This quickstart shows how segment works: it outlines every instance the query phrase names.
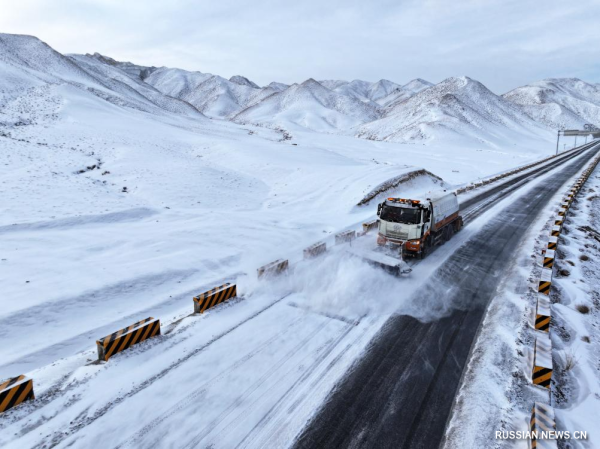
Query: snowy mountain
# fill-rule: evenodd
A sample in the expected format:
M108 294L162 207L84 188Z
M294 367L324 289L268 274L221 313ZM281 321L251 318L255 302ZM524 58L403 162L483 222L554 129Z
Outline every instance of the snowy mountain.
M251 81L247 78L239 75L235 75L230 78L229 81L237 84L240 85L251 87L259 90L259 86L255 83Z
M345 129L376 119L378 115L377 109L372 105L329 89L313 79L310 79L300 84L295 84L283 91L275 93L247 108L234 116L233 120L239 123L251 123L279 127L299 126L316 131L327 131Z
M117 61L112 58L100 54L96 52L97 53L91 54L86 54L85 56L96 59L102 63L116 67L126 73L131 77L136 78L143 80L152 72L158 68L154 67L150 67L137 65L130 62L123 62ZM70 56L79 56L77 55L67 55Z
M233 76L228 80L220 76L207 73L191 72L175 68L162 67L153 71L144 81L163 93L190 103L207 116L219 118L228 118L238 113L243 109L287 87L283 84L273 83L263 89L247 78L239 75Z
M539 126L516 105L493 93L480 83L467 77L453 78L445 80L438 84L423 90L405 100L394 103L386 108L384 117L360 127L356 136L370 139L405 142L419 140L424 141L443 138L453 140L466 137L494 145L515 137L517 133L522 136L548 135L548 132Z
M281 91L286 89L291 86L287 84L277 82L273 81L275 82L271 82L268 86L265 87L269 87L277 91Z
M397 104L411 97L422 90L423 90L434 85L433 84L422 79L418 78L402 86L398 86L391 90L384 96L375 99L378 104L384 107L387 107L391 105Z
M0 98L4 120L8 117L33 117L45 108L39 106L35 108L23 106L41 97L49 101L61 101L57 91L62 86L78 90L85 94L117 106L155 114L174 113L187 115L201 118L199 111L189 104L166 96L139 80L134 79L114 65L102 62L97 58L85 56L77 57L70 57L62 55L35 37L20 35L0 34L0 73L2 77L2 91ZM55 107L48 105L49 110Z
M577 78L559 78L557 79L546 79L513 90L503 95L504 98L520 106L533 120L555 129L581 129L584 124L590 123L600 127L600 85L587 83Z
M585 123L600 124L600 86L575 79L548 79L518 88L499 97L478 82L466 77L448 79L436 85L419 78L402 85L383 79L373 83L362 80L324 80L320 82L310 79L300 84L289 85L273 81L263 88L240 74L227 79L208 73L163 67L148 67L120 61L98 53L64 56L34 37L2 34L0 38L0 62L3 68L3 80L0 104L9 107L12 91L43 86L69 85L114 105L150 113L172 113L201 118L205 116L270 127L299 127L314 131L352 133L368 139L405 142L463 138L498 146L505 139L513 139L513 134L546 137L545 129L579 128ZM25 97L19 97L18 104L23 104Z
M232 77L233 81L228 80L220 76L198 72L190 72L174 68L161 67L150 74L144 81L163 93L190 103L206 115L213 117L226 117L237 112L250 101L253 96L258 94L261 89L250 86L251 82L244 77Z
M388 80L382 79L374 83L361 80L354 80L350 82L342 80L327 80L319 81L323 86L340 94L352 97L364 102L374 102L388 95L397 89L401 88L400 85Z
M410 92L414 93L415 94L421 91L434 85L434 84L420 78L418 78L413 80L402 86L403 90Z
M381 99L387 97L391 93L400 88L401 86L389 80L382 79L379 81L374 83L370 86L368 90L367 95L369 99L376 102Z
M126 71L122 69L123 65L113 64L108 64L101 59L94 56L86 55L73 55L69 57L79 66L102 81L104 85L111 88L112 91L118 92L126 96L135 98L141 101L149 100L154 104L170 112L179 113L197 113L198 111L188 103L164 94L142 80L141 73L148 69L128 63L125 64Z

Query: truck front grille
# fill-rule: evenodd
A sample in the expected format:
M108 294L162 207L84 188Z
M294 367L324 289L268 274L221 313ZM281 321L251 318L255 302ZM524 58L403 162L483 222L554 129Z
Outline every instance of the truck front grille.
M391 238L402 240L407 240L408 236L408 232L401 232L403 231L398 232L390 230L387 230L386 235Z

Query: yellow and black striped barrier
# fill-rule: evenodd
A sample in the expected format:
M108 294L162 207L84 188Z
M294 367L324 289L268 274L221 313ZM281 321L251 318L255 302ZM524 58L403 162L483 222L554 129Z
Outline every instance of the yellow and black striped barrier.
M258 268L257 271L258 278L262 278L264 276L271 276L280 274L287 271L289 264L288 260L279 259L266 265Z
M303 252L304 259L308 259L312 258L317 257L326 252L326 243L324 242L318 242L304 249Z
M194 313L202 313L206 310L215 306L224 301L237 296L237 289L235 284L225 283L225 284L203 293L193 298L194 306Z
M149 317L111 334L97 341L98 359L105 361L117 353L145 340L160 334L160 320L155 318Z
M550 289L552 281L552 269L546 268L542 268L542 272L540 278L538 286L538 292L546 295L550 295Z
M548 299L545 295L538 295L536 307L535 325L535 329L540 331L549 332L551 317L551 312L550 303Z
M561 226L561 228L564 223L564 217L562 216L556 216L554 221L554 225Z
M362 224L363 232L366 233L374 229L376 229L378 228L379 220L375 219L376 220L369 221Z
M335 244L337 245L350 242L356 238L356 232L353 230L347 230L342 232L335 235Z
M33 380L23 375L21 375L16 377L8 379L0 384L0 413L4 412L27 400L31 400L35 399L33 388Z
M553 225L551 231L551 236L559 236L561 231L561 227L558 225Z
M534 358L532 376L532 380L533 384L546 388L550 388L552 373L552 348L549 334L545 332L536 332L536 336L534 352Z
M547 249L556 250L557 248L558 239L557 236L550 235L548 240Z
M554 411L552 407L539 402L535 402L532 410L530 422L531 448L534 449L540 448L545 449L554 449L558 448L556 439L550 439L550 432L554 432L556 428ZM548 438L543 438L544 435Z
M555 254L555 250L551 250L547 249L543 255L543 259L542 264L543 268L547 268L552 269L554 264Z

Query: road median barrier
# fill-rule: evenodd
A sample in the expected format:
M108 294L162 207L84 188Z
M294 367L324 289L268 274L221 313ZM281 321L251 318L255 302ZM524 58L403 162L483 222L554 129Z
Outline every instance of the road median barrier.
M537 331L536 334L532 375L532 380L533 384L549 389L550 387L553 368L552 361L552 346L549 334L550 333Z
M110 357L138 343L155 336L160 335L160 320L155 318L149 317L111 334L97 341L98 360L104 361L108 361Z
M532 409L530 422L531 440L531 448L534 449L538 448L545 449L557 449L557 443L556 439L550 439L549 432L556 432L555 416L553 408L550 406L536 401ZM548 438L541 438L545 436Z
M324 242L318 242L304 249L303 252L304 259L309 259L317 257L321 255L326 252L326 243Z
M0 413L4 412L14 407L27 400L31 400L35 399L33 388L33 380L24 375L22 375L5 380L0 385Z
M551 231L550 235L553 236L559 236L561 231L561 227L558 225L553 225Z
M258 268L257 273L258 278L267 277L271 276L278 275L286 271L287 271L289 264L288 260L279 259L275 261Z
M194 308L194 313L199 313L201 314L208 309L213 307L227 300L237 296L237 291L236 284L226 283L196 296L193 298Z
M549 332L551 317L551 310L550 303L548 297L542 294L538 294L536 307L535 324L535 329L541 331L545 332Z
M375 219L376 220L369 221L362 224L363 232L363 233L367 233L372 230L378 228L379 220Z
M552 269L547 268L543 268L541 273L540 278L538 285L538 292L548 296L550 293L550 289L552 281Z
M335 234L335 245L337 245L350 242L356 238L356 232L353 230L348 230Z

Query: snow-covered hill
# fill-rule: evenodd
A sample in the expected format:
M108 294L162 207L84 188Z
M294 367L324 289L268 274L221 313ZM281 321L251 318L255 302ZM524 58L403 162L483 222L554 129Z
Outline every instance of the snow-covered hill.
M89 56L70 57L62 55L35 37L19 35L0 34L0 74L2 78L0 100L3 114L0 119L5 121L15 120L27 123L39 115L42 110L54 110L61 101L56 91L62 86L79 90L89 97L93 97L117 106L155 114L172 113L188 115L201 119L203 115L192 106L179 100L165 96L140 80L136 80L115 66L104 63L97 58Z
M378 104L389 109L395 105L411 97L420 91L432 86L433 84L425 80L418 78L402 86L398 86L392 90L386 95L376 100Z
M207 116L218 118L227 118L238 113L243 109L285 88L285 84L273 83L262 89L255 83L240 75L233 76L228 80L217 75L198 72L191 72L175 68L162 67L152 71L144 81L165 94L182 100L191 104Z
M351 96L343 95L327 88L312 78L300 84L294 84L285 90L274 94L251 106L234 116L233 120L239 123L251 123L276 127L301 127L316 131L344 130L360 124L374 120L379 116L376 106L361 101Z
M257 84L251 81L247 78L240 75L233 75L229 80L229 81L237 84L246 86L258 89L260 88Z
M521 106L526 113L534 120L546 126L556 129L581 129L584 124L589 123L600 127L600 85L587 83L577 78L552 78L536 82L513 90L503 95L505 99Z
M400 85L388 80L383 79L373 83L361 80L346 81L342 80L323 80L318 82L323 86L342 95L349 96L367 103L375 102L387 96L398 89L403 89Z
M162 93L152 86L142 80L142 73L145 69L139 66L129 65L125 66L126 72L118 65L108 64L103 60L93 56L72 55L71 59L76 62L78 66L84 69L89 73L93 75L113 91L120 93L128 97L136 98L141 101L149 100L154 104L170 112L179 113L186 113L198 115L198 110L186 102Z
M95 52L94 54L87 54L84 56L90 57L96 59L104 64L111 65L118 68L132 77L138 79L143 80L152 72L158 68L156 67L141 66L130 62L122 62ZM67 55L70 56L82 56L80 55Z
M497 96L480 83L467 77L449 78L434 86L424 89L407 99L393 103L387 107L383 118L361 126L356 133L360 137L371 139L403 142L410 141L426 141L446 139L454 141L466 138L493 145L501 145L507 141L522 138L549 138L550 133L535 122L516 105L501 97Z

